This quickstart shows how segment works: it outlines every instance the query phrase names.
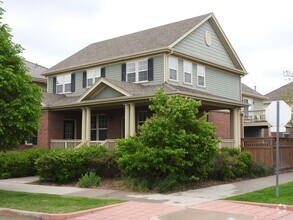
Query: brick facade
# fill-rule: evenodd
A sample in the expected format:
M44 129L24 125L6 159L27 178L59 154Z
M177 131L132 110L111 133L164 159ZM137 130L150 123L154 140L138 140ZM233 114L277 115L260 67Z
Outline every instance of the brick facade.
M230 129L230 112L228 111L220 111L212 110L214 111L209 111L209 122L211 122L216 128L216 138L226 139L230 139L231 134Z

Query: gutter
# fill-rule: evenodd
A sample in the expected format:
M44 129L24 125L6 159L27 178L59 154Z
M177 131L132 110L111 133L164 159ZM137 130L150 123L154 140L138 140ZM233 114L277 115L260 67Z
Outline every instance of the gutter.
M88 100L76 103L66 104L68 105L50 106L45 106L41 109L48 110L60 110L73 109L92 106L98 106L102 105L104 107L108 105L119 104L123 105L124 104L128 102L136 102L149 101L149 99L155 97L155 94L151 95L145 95L129 97L119 97L111 99L112 100L107 99L99 100L97 103L97 100ZM220 105L223 107L227 105L229 105L225 108L241 107L248 106L247 104L240 101L234 101L232 100L230 101L223 98L214 98L207 96L198 94L194 94L189 92L179 91L176 91L172 92L164 93L167 95L179 95L194 99L199 100L202 102L206 102Z
M78 71L78 70L82 70L93 67L98 66L106 65L119 62L125 61L131 59L147 56L170 52L170 50L171 49L163 47L165 48L160 48L155 50L151 50L145 51L141 53L137 53L131 54L125 56L125 55L120 56L109 59L103 60L96 62L87 63L82 65L73 66L66 68L55 70L49 71L51 70L49 70L42 74L44 76L49 76L62 73Z

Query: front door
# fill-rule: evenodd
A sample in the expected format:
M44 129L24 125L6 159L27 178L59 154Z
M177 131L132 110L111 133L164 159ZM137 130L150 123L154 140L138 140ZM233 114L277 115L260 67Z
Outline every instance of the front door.
M107 114L100 114L98 115L93 115L91 118L91 139L92 141L99 140L99 141L107 139Z

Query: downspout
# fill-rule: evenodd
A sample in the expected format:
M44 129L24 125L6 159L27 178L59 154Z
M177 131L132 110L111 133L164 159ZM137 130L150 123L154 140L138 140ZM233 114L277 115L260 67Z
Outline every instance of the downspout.
M173 48L167 48L171 51L169 53L164 55L164 65L165 63L164 68L165 66L164 71L164 83L167 82L167 78L168 66L168 60L167 58L172 54L173 54L174 51Z

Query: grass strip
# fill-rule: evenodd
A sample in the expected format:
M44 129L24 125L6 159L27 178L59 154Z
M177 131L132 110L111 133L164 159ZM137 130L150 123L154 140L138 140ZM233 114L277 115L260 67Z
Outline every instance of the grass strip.
M0 207L4 208L8 208L22 210L32 211L36 212L53 213L68 213L73 212L95 208L109 205L123 202L122 200L104 199L87 198L81 197L65 196L45 194L40 194L20 192L8 191L4 190L0 190Z
M269 187L264 189L255 191L248 193L230 197L226 198L226 200L244 201L249 202L263 203L276 204L280 204L293 205L293 182L287 182L289 183L281 184L279 186L279 196L280 197L276 198L276 186Z

